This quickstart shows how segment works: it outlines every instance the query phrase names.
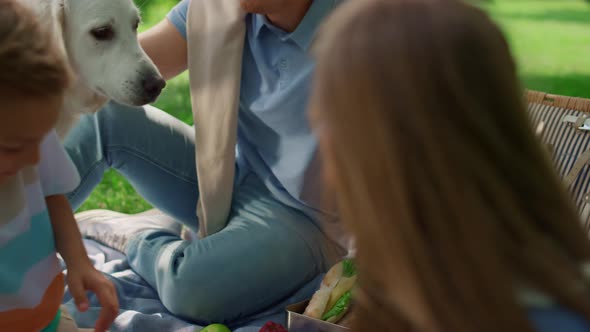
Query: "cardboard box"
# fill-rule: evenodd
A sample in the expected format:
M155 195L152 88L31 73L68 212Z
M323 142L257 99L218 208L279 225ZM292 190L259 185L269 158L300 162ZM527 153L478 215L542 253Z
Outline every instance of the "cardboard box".
M309 300L308 300L287 306L286 308L288 315L288 328L289 332L350 332L350 329L345 327L313 318L303 315L303 313L309 302Z

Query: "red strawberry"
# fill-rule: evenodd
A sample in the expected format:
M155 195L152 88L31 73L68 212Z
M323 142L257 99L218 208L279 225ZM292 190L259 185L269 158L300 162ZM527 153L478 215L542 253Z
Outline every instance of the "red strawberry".
M258 331L261 332L288 332L282 325L271 321L269 321Z

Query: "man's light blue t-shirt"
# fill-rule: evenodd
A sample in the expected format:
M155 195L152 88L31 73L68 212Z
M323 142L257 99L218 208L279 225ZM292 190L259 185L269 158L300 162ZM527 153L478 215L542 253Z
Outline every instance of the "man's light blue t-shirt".
M312 216L317 216L321 194L321 169L317 153L317 141L310 128L306 114L314 62L308 52L320 24L341 1L337 0L322 0L313 2L305 16L294 32L288 33L276 27L262 15L250 14L246 16L247 33L243 58L238 129L238 149L237 161L240 175L246 169L253 171L264 181L276 197L286 204L301 210ZM168 14L168 18L186 39L186 22L189 0L185 0L180 3Z
M238 168L249 168L265 181L272 192L285 203L313 215L317 212L320 192L320 173L317 158L317 142L310 129L306 116L306 111L314 62L307 52L323 19L336 7L342 0L315 0L304 18L295 31L291 33L287 33L272 25L264 16L251 14L246 16L247 32L243 61L239 116L238 143ZM585 320L576 314L558 307L544 309L531 307L528 311L533 326L540 332L560 331L565 332L590 332L590 328ZM168 19L186 39L186 22L189 0L182 0L168 15ZM310 183L316 185L310 187L305 184Z

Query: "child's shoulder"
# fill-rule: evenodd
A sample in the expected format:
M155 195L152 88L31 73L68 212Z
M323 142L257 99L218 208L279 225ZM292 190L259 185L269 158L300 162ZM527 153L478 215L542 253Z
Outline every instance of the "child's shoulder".
M44 195L48 196L67 193L75 189L79 183L80 179L76 167L69 157L60 141L56 132L53 129L44 139L41 145L40 158L38 169Z
M561 307L555 306L556 307L538 308L532 308L528 309L529 318L533 324L537 332L553 332L557 331L564 332L590 332L590 323L583 317L572 311Z
M40 146L42 157L49 158L53 157L52 156L48 154L49 155L43 155L44 152L54 152L51 150L62 149L63 149L59 138L54 128L47 133L42 142Z

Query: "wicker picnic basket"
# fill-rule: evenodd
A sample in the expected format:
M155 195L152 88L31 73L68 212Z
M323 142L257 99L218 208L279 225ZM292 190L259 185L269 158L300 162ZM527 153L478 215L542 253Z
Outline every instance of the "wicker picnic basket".
M590 233L590 99L571 97L551 94L530 90L526 92L529 115L536 130L543 143L548 145L558 172L571 193L581 216L581 221L586 231Z

